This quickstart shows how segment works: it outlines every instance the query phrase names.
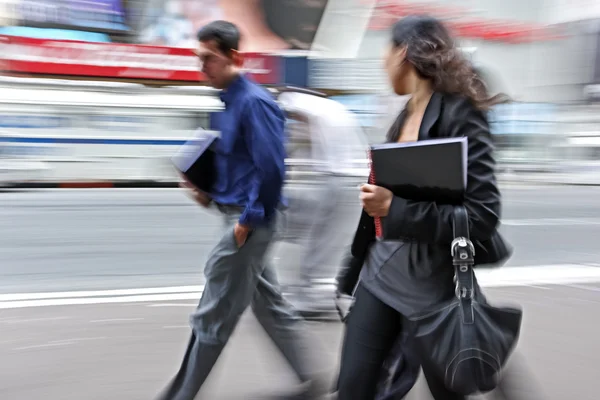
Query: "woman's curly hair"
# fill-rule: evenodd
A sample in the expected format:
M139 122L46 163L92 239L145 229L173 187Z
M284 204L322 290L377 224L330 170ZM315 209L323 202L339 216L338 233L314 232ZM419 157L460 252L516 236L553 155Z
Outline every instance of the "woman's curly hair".
M392 42L395 47L406 47L406 62L410 63L421 77L432 81L434 91L452 94L458 94L468 97L476 107L482 110L486 110L496 104L506 102L509 98L503 94L489 96L486 84L470 62L456 46L451 34L442 22L432 17L415 15L405 17L395 23L392 29Z

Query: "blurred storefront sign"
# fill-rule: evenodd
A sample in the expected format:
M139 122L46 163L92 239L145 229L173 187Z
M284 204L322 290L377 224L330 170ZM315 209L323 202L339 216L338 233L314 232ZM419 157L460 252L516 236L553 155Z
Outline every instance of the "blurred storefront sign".
M126 20L126 14L121 0L12 0L10 6L17 25L44 28L78 28L92 31L109 32L121 32L129 30Z
M470 9L465 7L449 6L440 2L421 2L401 0L363 0L376 3L369 26L369 30L377 31L389 29L398 19L411 14L427 14L443 19L455 34L461 38L512 43L523 43L554 39L559 36L557 31L537 24L476 18Z
M591 85L587 85L584 90L586 98L589 100L594 101L600 101L600 84L595 84Z
M130 1L129 12L134 22L136 32L134 42L142 44L187 47L195 46L197 32L203 25L214 20L223 19L234 23L239 27L243 35L242 50L252 52L263 52L297 50L306 50L310 48L328 1L329 0L148 0L144 1Z
M11 26L15 23L15 20L13 12L13 7L11 7L12 1L10 0L4 0L0 2L0 27L4 27Z
M100 77L127 79L148 79L195 82L204 80L204 76L199 71L199 64L191 49L106 43L92 43L72 41L49 40L0 35L0 46L2 57L2 69L6 72L29 74ZM245 70L261 84L275 84L281 82L281 59L276 56L251 53L246 53Z
M381 102L378 95L370 94L350 94L346 95L342 95L332 96L331 99L343 104L347 109L355 114L363 128L373 128L378 126L377 117L384 111L381 106Z
M595 42L594 51L592 51L592 55L594 59L592 63L593 65L593 75L591 81L589 85L585 86L584 90L585 96L588 100L596 102L600 101L600 18L596 22L596 27Z
M338 90L349 91L380 92L387 90L388 86L387 78L384 73L383 62L381 59L311 59L309 62L309 87L316 89L329 89L334 88Z
M25 37L42 39L63 40L70 40L92 42L111 42L110 36L104 33L66 29L59 29L39 28L19 26L4 26L0 28L0 35L18 36Z
M552 0L553 6L548 14L548 23L553 24L562 24L580 21L598 19L600 18L600 2L597 0Z

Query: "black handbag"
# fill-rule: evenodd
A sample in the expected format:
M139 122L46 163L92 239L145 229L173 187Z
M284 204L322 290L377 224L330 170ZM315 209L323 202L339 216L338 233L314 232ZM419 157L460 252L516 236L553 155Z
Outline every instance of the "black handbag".
M429 310L408 317L407 327L410 333L411 344L421 360L423 368L443 381L447 389L460 395L470 395L488 392L496 387L502 370L514 348L519 338L522 319L522 310L515 308L497 308L479 300L474 283L474 273L475 247L469 238L468 217L466 209L461 206L454 209L454 239L451 249L455 271L456 296L451 300L436 306Z

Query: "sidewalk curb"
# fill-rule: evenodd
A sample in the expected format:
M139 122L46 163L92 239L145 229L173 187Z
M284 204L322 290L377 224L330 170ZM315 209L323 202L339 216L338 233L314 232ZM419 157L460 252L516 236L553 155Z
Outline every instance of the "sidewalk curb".
M546 177L539 176L537 177L519 175L503 176L499 175L497 178L499 183L510 184L519 184L542 185L552 185L575 186L600 186L600 179L593 181L577 180L576 178L566 179L568 178Z
M179 187L179 182L140 181L93 181L91 182L25 182L10 184L6 186L6 188L13 189L57 189L61 188L66 189L75 189L112 188L175 188Z
M179 182L139 181L92 181L90 182L25 182L9 184L1 188L8 189L83 189L106 188L175 188L179 187ZM515 175L516 176L506 177L498 176L498 183L503 184L561 185L568 186L600 186L600 181L596 182L570 181L555 179L548 179L527 177Z

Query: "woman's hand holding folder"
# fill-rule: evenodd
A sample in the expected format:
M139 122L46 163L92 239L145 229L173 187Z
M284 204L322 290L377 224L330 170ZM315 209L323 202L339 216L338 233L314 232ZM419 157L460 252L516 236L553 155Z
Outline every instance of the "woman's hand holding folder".
M379 186L368 184L363 184L360 188L360 199L363 207L369 216L374 217L384 217L388 215L390 207L393 197L393 193L387 189Z

